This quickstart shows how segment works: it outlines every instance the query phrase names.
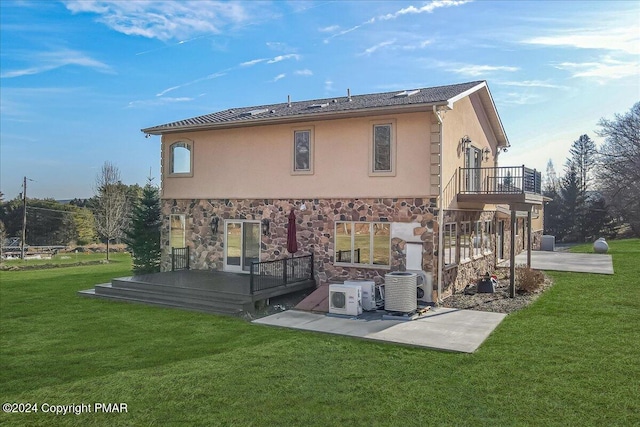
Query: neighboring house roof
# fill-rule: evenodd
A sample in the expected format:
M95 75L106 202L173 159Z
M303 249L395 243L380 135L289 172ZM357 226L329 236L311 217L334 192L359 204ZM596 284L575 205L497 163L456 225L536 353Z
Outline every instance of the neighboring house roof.
M433 106L443 109L452 109L455 102L477 91L499 145L509 146L507 138L485 81L475 81L465 83L418 89L330 98L255 106L234 108L143 129L143 133L158 135L169 133L261 125L347 117L354 117L394 111L422 111Z

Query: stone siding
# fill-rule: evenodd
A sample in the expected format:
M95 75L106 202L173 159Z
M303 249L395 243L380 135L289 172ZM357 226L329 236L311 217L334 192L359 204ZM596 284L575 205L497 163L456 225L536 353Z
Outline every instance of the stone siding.
M261 261L280 259L290 255L287 251L287 228L289 212L294 209L297 219L298 251L296 255L314 254L316 282L323 283L360 278L382 282L385 274L392 270L403 270L405 266L405 250L406 238L391 236L390 264L388 268L334 265L334 233L336 221L357 221L399 223L412 224L412 239L423 243L423 270L433 272L434 230L437 226L435 215L435 199L411 198L377 198L373 199L316 199L294 200L260 199L247 200L225 199L163 200L162 261L162 271L171 269L169 240L170 214L184 214L186 218L185 242L190 249L190 264L192 269L213 270L224 270L224 220L236 220L269 221L268 235L261 235ZM213 234L211 225L214 218L218 218L218 230ZM304 202L306 210L299 209Z

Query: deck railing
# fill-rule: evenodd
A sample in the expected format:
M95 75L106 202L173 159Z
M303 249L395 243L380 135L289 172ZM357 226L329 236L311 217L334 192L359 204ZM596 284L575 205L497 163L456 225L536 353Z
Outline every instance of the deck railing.
M171 271L182 270L189 270L189 247L180 248L176 248L172 247L171 252Z
M285 258L278 260L252 263L250 274L250 291L252 295L256 292L285 285L308 280L313 280L314 276L314 262L313 254L301 256Z
M526 168L525 166L520 166L516 167L466 168L459 168L457 188L459 194L515 194L530 193L541 194L541 173L533 169Z
M360 263L360 253L361 249L360 248L356 248L353 252L354 252L354 258L352 261L351 256L351 250L342 250L336 251L336 262L349 263Z

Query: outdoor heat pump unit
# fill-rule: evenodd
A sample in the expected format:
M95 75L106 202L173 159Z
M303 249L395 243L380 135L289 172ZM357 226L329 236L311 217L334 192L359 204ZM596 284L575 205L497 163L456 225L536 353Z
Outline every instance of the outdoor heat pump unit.
M362 313L362 307L361 288L358 286L347 286L339 284L331 284L329 290L329 314L335 314L356 316Z
M374 281L356 280L350 280L344 282L344 286L357 286L361 288L362 308L365 311L369 311L376 310L377 307L376 302L376 286Z

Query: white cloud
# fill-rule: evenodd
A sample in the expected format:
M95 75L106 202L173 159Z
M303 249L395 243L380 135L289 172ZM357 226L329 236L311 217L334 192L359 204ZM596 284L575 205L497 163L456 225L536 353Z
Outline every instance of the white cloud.
M386 20L395 19L403 15L412 14L431 13L435 10L439 8L447 7L458 6L471 2L473 0L435 0L420 7L410 6L406 8L401 9L393 13L390 13L379 17L380 20Z
M332 92L335 90L333 85L333 81L326 79L324 85L324 90L328 92Z
M326 44L332 39L336 37L339 37L354 31L366 25L369 25L374 23L376 18L372 18L360 24L334 34L327 38L322 41Z
M20 69L3 72L0 76L2 78L12 78L37 74L70 65L90 68L103 73L114 73L111 67L102 62L92 58L84 53L79 51L64 48L53 51L36 53L31 53L23 56L35 64L28 67Z
M280 74L275 77L274 78L271 82L276 82L286 77L286 74L284 73L282 73Z
M588 78L592 78L601 83L614 79L618 79L627 77L640 75L640 62L626 62L612 59L611 57L605 56L597 62L584 62L580 63L572 62L565 62L554 65L556 68L571 72L572 77Z
M483 65L440 62L437 65L444 68L448 71L467 76L476 77L496 72L514 72L519 70L519 67L507 66Z
M583 49L599 49L604 50L619 51L635 55L640 54L640 33L636 24L628 26L622 26L618 28L599 28L579 29L563 30L554 35L533 37L528 39L523 40L523 43L547 46L568 47Z
M275 63L290 59L294 59L298 60L301 59L301 56L297 54L288 54L286 55L280 55L273 58L267 61L268 65L269 64Z
M263 58L259 59L256 59L244 62L240 64L240 67L247 67L255 65L262 62L267 61L267 59Z
M175 86L165 89L157 94L156 93L156 97L161 97L168 93L184 87L192 85L200 82L217 78L224 76L226 72L232 69L227 69L222 71L210 74L204 77L199 78L180 85Z
M533 104L539 102L543 100L539 94L526 92L511 92L502 95L498 98L496 102L500 103L516 105L522 105Z
M379 49L384 47L393 45L395 42L395 40L389 40L377 44L371 47L366 49L361 55L369 55L373 53Z
M296 75L305 76L312 76L313 74L313 72L311 70L307 69L303 69L301 70L297 70L293 73Z
M124 34L158 39L164 41L192 37L193 35L218 34L226 27L246 22L249 18L247 8L260 2L243 3L237 2L209 1L130 1L108 0L93 0L91 1L65 1L66 8L73 13L91 13L99 15L98 21L103 23L112 29Z
M163 105L170 104L193 101L195 99L191 97L162 97L149 100L140 100L132 101L128 103L127 108L143 107Z
M545 81L533 80L526 80L522 81L497 81L496 83L501 85L531 88L540 88L561 89L567 89L567 86L556 85Z
M333 26L322 27L324 28L319 28L318 31L323 32L332 33L338 31L340 27L337 25L331 25Z

